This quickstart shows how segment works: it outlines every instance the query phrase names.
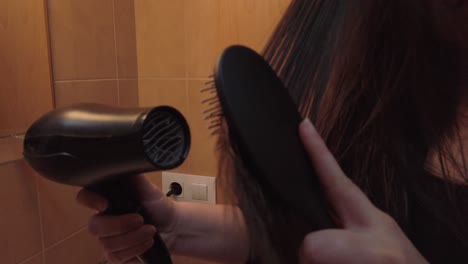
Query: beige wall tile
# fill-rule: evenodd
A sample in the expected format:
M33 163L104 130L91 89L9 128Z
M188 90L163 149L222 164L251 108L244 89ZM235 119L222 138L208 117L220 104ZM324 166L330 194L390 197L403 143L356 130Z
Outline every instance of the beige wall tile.
M185 19L187 39L187 71L188 77L197 78L207 78L213 71L216 59L223 46L227 45L227 43L231 43L233 37L227 32L221 31L220 19L220 1L214 0L195 0L193 1L186 1L185 6ZM222 39L221 34L228 36L226 39Z
M184 4L184 0L140 0L136 1L130 0L120 0L115 2L117 11L125 7L131 8L129 1L134 3L135 17L135 29L138 72L139 77L146 78L181 78L185 77L186 66L184 23L183 24ZM134 54L133 50L124 51L119 49L119 66L120 72L129 74L130 76L121 75L120 78L133 77L134 67L131 63L125 63L125 61L132 61ZM118 29L119 34L124 34L124 36L118 36L118 46L127 47L132 47L133 42L131 29L127 29L122 32ZM128 16L121 18L117 17L117 20L121 19L126 20ZM115 25L120 25L123 23L119 21ZM129 53L122 56L122 52ZM131 69L124 69L128 66Z
M191 172L198 175L215 176L217 175L217 159L215 153L216 136L211 136L211 131L208 130L209 125L208 121L204 120L205 117L203 113L207 109L206 105L202 105L201 101L208 96L199 92L201 88L206 87L205 82L207 81L188 81L188 118L191 129L192 139L192 147L189 156L189 160L191 167Z
M115 52L115 45L113 17L113 5L112 0L48 0L49 20L54 76L55 80L109 79L116 77Z
M42 254L38 254L40 255L37 255L29 259L22 263L19 264L43 264L43 258Z
M24 132L31 123L43 113L53 108L51 74L49 58L48 36L46 28L44 1L26 0L20 1L0 1L0 127L0 136L13 132Z
M52 182L44 178L38 177L37 181L40 209L42 220L44 243L46 248L49 247L77 231L83 228L87 225L89 218L94 212L91 210L85 208L76 202L76 193L79 191L77 187L68 186Z
M46 264L97 264L102 263L104 259L103 254L98 243L97 239L93 237L85 230L84 230L56 245L48 249L44 252Z
M40 227L37 196L35 181L35 173L28 167L24 161L20 161L0 166L0 263L5 264L14 264L25 260L40 252L42 248L41 241Z
M55 96L57 108L58 107L66 106L72 104L85 102L90 103L99 103L111 105L118 105L118 96L117 81L75 81L73 82L59 82L55 83Z
M139 104L139 100L138 81L136 80L119 80L119 100L120 106L125 107L137 107Z
M118 0L114 1L115 9L116 44L117 50L117 60L118 74L119 78L134 78L138 77L138 57L137 50L135 6L135 0Z
M22 155L23 149L23 139L14 137L8 137L4 138L0 138L0 164L11 161L20 159L24 156Z
M185 21L187 33L188 71L188 77L195 78L205 78L212 73L217 58L222 50L228 46L234 44L239 44L246 45L260 52L271 34L290 0L227 0L223 1L215 0L194 0L185 2Z
M138 81L139 98L139 102L140 106L151 106L168 105L174 107L180 111L185 114L187 110L187 97L186 80L176 80L154 79L142 79Z

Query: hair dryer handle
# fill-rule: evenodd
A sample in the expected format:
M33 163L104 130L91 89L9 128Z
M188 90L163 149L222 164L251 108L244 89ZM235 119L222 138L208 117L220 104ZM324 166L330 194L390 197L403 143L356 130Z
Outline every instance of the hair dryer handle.
M108 199L108 208L102 213L108 215L120 215L134 213L140 213L144 219L146 224L152 224L151 221L142 207L129 179L130 176L119 176L88 188L90 190L102 195ZM154 238L154 243L152 247L140 257L143 260L145 264L172 264L170 254L165 244L159 234L158 232Z

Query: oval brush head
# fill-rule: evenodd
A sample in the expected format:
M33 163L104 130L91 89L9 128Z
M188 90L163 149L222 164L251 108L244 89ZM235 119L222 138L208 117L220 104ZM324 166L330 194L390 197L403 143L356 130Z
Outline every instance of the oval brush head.
M319 182L309 158L299 137L299 125L302 119L286 88L271 67L261 56L251 49L240 46L232 46L224 51L217 64L214 76L214 86L203 91L218 95L204 101L212 107L205 112L207 119L214 119L211 127L217 127L221 123L220 119L224 117L228 127L231 142L235 142L238 153L250 174L259 182L263 192L268 192L288 205L301 217L306 220L312 231L322 229L335 227L328 213L327 204L322 196Z

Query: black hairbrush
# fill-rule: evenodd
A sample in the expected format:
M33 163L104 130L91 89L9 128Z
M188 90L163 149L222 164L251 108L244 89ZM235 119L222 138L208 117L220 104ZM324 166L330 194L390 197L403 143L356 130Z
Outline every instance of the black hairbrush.
M215 71L213 86L203 89L204 92L211 92L216 95L204 102L210 105L210 109L205 112L212 121L212 128L216 129L221 123L220 119L224 118L228 128L231 141L235 141L238 151L246 167L260 184L263 192L273 192L275 198L283 201L295 211L297 216L303 218L308 224L310 231L336 227L328 213L327 204L321 193L320 184L307 154L299 137L299 125L302 119L286 88L271 67L260 55L248 48L240 46L232 46L225 50L218 61Z

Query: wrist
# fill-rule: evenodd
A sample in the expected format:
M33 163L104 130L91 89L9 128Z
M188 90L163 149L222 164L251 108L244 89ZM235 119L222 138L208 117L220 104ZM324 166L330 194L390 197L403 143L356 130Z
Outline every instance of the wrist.
M222 205L211 205L181 202L175 202L173 222L168 230L168 246L173 253L181 255L200 258L213 261L221 261L229 263L238 263L247 261L249 250L248 241L241 213L234 207Z

